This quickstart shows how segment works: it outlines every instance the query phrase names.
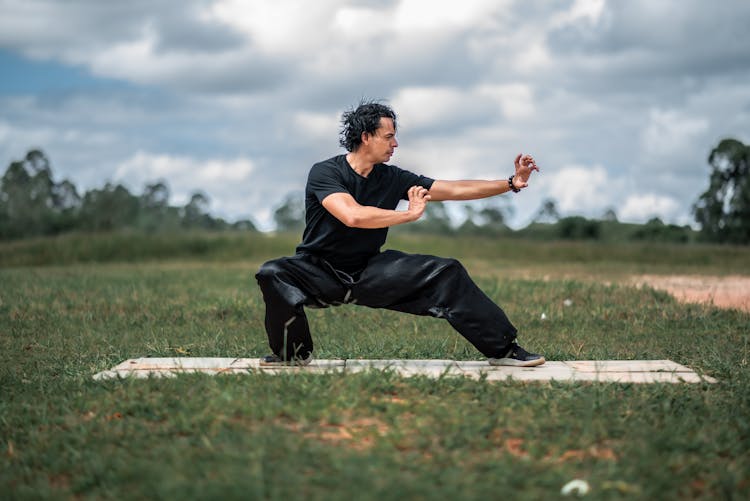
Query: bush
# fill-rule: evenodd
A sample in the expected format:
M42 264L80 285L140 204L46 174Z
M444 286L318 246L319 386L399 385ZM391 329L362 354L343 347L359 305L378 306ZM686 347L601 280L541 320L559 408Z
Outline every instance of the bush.
M601 238L601 221L589 220L583 217L577 216L562 218L557 224L560 238L567 239L598 240Z

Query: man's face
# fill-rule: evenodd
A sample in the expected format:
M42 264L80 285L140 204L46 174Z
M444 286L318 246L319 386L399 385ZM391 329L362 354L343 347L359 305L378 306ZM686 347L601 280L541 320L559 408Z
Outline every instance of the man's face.
M396 132L392 118L380 117L380 127L376 130L374 134L370 135L367 142L367 146L373 158L378 162L385 162L389 161L393 154L395 149L398 145L396 138Z

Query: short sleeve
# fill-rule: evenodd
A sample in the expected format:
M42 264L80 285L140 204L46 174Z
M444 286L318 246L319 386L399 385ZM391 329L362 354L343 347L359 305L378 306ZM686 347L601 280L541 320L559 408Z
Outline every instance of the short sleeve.
M413 186L421 186L429 190L434 182L435 180L426 176L418 175L406 170L398 169L398 178L400 194L400 199L408 200L408 190Z
M343 192L350 193L344 184L339 171L332 165L326 162L315 164L311 169L308 178L307 187L307 191L321 202L330 194Z

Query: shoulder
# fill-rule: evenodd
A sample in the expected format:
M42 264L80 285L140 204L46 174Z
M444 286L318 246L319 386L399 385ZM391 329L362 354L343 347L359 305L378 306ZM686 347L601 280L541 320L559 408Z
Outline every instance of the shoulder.
M316 176L320 175L322 176L331 175L342 170L342 160L345 155L338 155L328 159L315 163L310 170L310 176Z

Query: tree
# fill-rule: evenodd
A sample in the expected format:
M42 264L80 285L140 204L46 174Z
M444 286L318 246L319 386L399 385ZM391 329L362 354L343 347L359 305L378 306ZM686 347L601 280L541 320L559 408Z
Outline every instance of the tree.
M746 244L750 243L750 146L734 139L724 139L711 152L708 159L711 169L708 188L699 198L692 208L697 221L701 226L701 235L709 241Z
M222 218L213 218L208 212L210 200L206 194L200 191L197 191L192 194L189 202L181 210L181 222L183 227L193 229L197 228L209 230L216 230L225 229L228 225Z
M208 212L209 198L201 192L195 192L186 207L169 206L170 190L166 183L162 181L146 185L142 195L138 196L130 193L127 188L119 184L106 183L103 188L89 190L81 197L74 184L67 179L58 183L54 181L49 160L41 150L30 150L22 160L12 162L0 179L0 239L56 234L72 230L108 231L126 228L137 228L152 231L176 231L181 227L223 230L228 228L257 231L251 220L247 219L231 225L221 218L214 218Z
M2 224L0 228L0 236L13 238L17 237L38 235L50 233L55 224L56 211L54 191L55 187L48 159L41 150L30 150L22 161L16 161L12 162L0 180L0 220Z
M294 192L288 194L280 206L274 212L273 216L277 231L295 231L301 229L304 225L305 211L304 202L304 198L302 194L298 192Z
M550 223L548 224L556 223L560 219L560 215L556 205L556 202L552 199L545 199L541 206L532 220L533 222L540 223Z
M463 205L466 216L466 221L459 227L458 232L468 234L497 234L505 232L508 229L506 223L507 219L513 214L512 208L507 205L507 199L489 198L476 203Z
M426 233L436 233L440 234L451 233L453 230L451 220L445 205L441 202L429 202L426 207L422 217L413 225L408 229L411 231L420 231Z
M204 193L198 191L193 193L189 201L182 210L182 226L190 228L205 227L207 222L208 210L210 202L208 198Z
M138 218L139 212L139 198L133 195L124 186L107 183L102 189L94 189L85 193L82 204L80 226L86 229L95 231L106 230L111 230L134 226Z
M580 240L582 239L597 240L601 238L601 222L587 219L581 216L570 216L561 219L557 222L558 234L561 238L566 239Z
M174 230L180 226L180 209L169 205L170 191L168 186L165 181L158 181L158 182L146 185L140 199L140 214L138 226L143 229L150 232L169 229Z
M660 218L656 217L651 219L645 225L639 225L631 235L631 240L641 240L659 242L685 243L690 240L692 229L688 226L681 227L673 224L664 224Z
M614 208L609 207L611 208L606 209L603 214L601 218L602 221L614 222L618 222L618 219Z

